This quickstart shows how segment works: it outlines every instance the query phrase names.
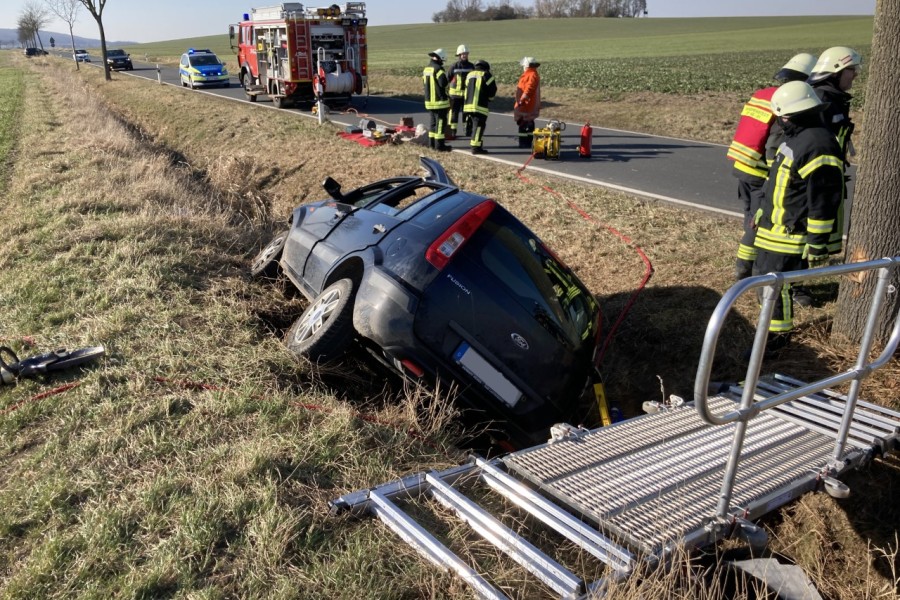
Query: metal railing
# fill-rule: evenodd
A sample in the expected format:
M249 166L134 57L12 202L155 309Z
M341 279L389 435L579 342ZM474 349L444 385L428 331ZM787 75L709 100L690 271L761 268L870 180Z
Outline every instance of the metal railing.
M837 437L832 460L836 465L843 455L862 380L889 361L900 343L900 314L897 315L886 347L874 361L869 361L876 328L888 294L898 291L890 284L892 273L900 267L900 256L891 258L783 273L773 273L747 278L735 284L725 293L715 309L707 327L698 367L694 393L695 405L702 419L713 426L736 423L732 447L727 463L716 515L720 520L727 517L738 466L749 421L761 412L801 397L851 381L846 408ZM785 284L877 270L878 277L860 343L860 349L855 365L846 371L755 402L755 394L776 299ZM762 287L762 301L739 408L721 415L712 414L707 401L709 381L718 340L727 316L738 299L746 293Z

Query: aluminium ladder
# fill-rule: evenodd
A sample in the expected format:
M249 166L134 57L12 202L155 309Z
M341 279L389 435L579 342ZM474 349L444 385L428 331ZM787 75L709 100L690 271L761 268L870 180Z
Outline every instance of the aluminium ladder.
M900 342L900 314L896 317L888 345L876 361L868 361L875 324L900 263L900 257L791 273L762 275L738 282L723 297L710 320L698 370L694 403L671 407L590 431L563 425L552 428L550 442L489 460L474 455L464 464L444 471L421 473L344 496L331 502L332 512L373 513L432 563L463 578L481 598L506 598L485 573L462 559L403 510L404 500L425 495L446 508L562 598L600 597L611 580L620 581L634 571L639 560L662 563L678 548L695 549L735 535L758 547L765 545L766 534L751 522L812 490L822 489L839 498L850 492L838 478L881 454L900 451L900 413L858 400L859 381L888 362ZM775 296L783 284L828 276L874 272L879 278L856 366L844 372L807 385L786 375L758 376ZM731 385L713 397L707 397L712 360L725 317L739 296L758 287L764 291L761 312L744 385ZM593 581L578 575L482 507L486 489L600 563L603 576ZM839 394L829 388L850 380L849 394Z

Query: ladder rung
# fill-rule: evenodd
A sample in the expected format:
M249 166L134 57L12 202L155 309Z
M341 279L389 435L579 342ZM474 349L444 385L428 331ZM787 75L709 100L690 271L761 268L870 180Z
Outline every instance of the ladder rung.
M634 557L632 553L614 543L596 530L541 496L528 487L487 461L478 458L475 463L482 469L484 481L500 494L569 540L618 572L630 572Z
M435 471L426 475L426 481L432 486L431 491L432 496L447 507L454 511L478 533L560 594L567 597L583 594L585 590L585 583L562 566L463 495L450 485L444 482Z
M494 587L433 536L412 519L384 495L376 491L370 492L371 507L379 518L401 538L416 549L420 554L440 568L451 570L475 589L482 597L497 600L508 600L508 598Z

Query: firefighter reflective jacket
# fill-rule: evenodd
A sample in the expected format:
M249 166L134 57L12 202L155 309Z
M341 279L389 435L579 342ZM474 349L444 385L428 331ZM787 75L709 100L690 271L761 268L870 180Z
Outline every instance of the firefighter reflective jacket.
M540 95L540 78L536 67L529 67L524 70L518 81L515 95L514 114L514 120L533 121L539 117L541 100Z
M423 75L425 106L426 110L436 110L449 109L450 105L449 97L447 92L448 82L446 74L441 63L432 60L428 67L424 68Z
M849 164L848 159L851 149L851 136L854 130L854 125L850 118L850 103L852 99L852 95L838 88L835 84L835 78L833 77L813 85L813 89L822 101L829 104L823 111L823 119L826 125L836 137L840 145L845 166ZM829 240L829 250L831 254L836 254L841 252L843 248L843 219L845 208L842 201L836 223ZM845 185L842 198L846 200L847 192Z
M465 113L477 113L487 116L489 112L488 106L489 102L493 100L497 93L497 85L493 76L489 71L474 70L466 77L465 98L465 103L463 109Z
M835 224L842 193L844 164L841 150L836 139L822 123L818 112L798 116L795 122L785 123L785 140L780 147L771 169L756 233L755 246L760 249L780 254L795 255L827 256L829 236Z
M838 139L842 150L847 153L854 126L850 118L850 103L853 96L835 86L833 78L829 78L813 86L814 90L821 100L829 105L822 111L825 123Z
M448 94L452 97L461 98L465 97L466 83L466 79L469 73L474 70L474 64L467 60L459 60L447 70L447 75L449 82Z
M747 180L747 176L764 179L768 176L768 167L765 154L767 142L775 117L772 111L770 101L777 87L769 87L756 91L743 108L733 140L730 145L727 154L727 158L733 161L734 175L742 179Z

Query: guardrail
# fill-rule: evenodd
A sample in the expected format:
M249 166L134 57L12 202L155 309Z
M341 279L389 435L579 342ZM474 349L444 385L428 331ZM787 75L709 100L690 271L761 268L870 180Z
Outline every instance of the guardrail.
M748 423L759 413L798 398L851 381L847 403L831 461L838 464L843 453L858 397L861 381L888 362L900 344L900 313L896 315L891 334L884 350L874 361L869 361L876 327L888 294L898 292L890 283L892 273L900 267L900 256L891 258L783 273L773 273L747 278L735 284L725 293L714 311L707 327L695 382L694 398L696 407L702 419L713 426L736 423L731 452L727 463L717 511L717 518L725 519L728 513L735 478ZM776 299L783 285L798 282L857 273L877 270L878 278L860 344L860 349L855 365L845 371L759 401L754 399L765 350L766 341ZM727 316L738 299L746 293L763 287L763 298L739 408L721 415L712 414L707 401L709 381L718 340Z

